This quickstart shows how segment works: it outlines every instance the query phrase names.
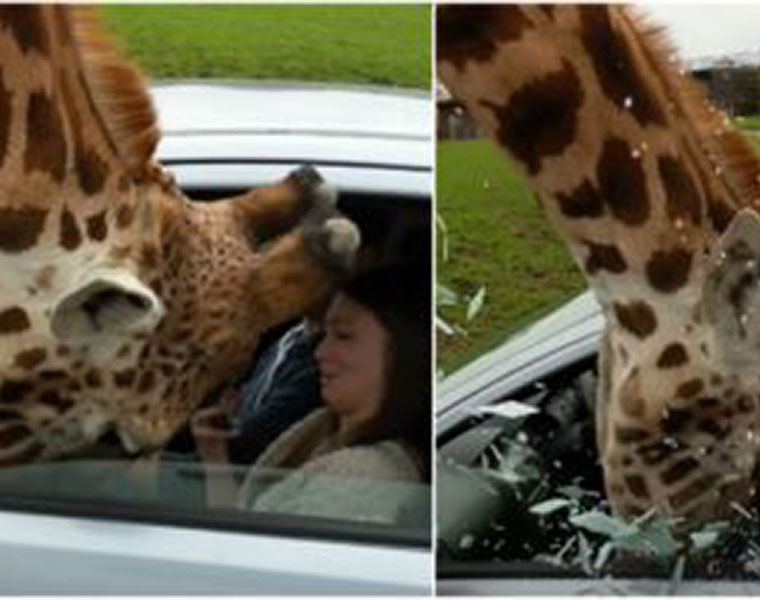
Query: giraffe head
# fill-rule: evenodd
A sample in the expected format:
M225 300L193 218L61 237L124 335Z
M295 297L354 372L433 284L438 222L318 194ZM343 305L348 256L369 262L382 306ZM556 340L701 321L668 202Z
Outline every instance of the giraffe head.
M654 505L661 513L682 517L687 526L731 512L731 501L746 503L753 496L760 413L760 352L756 311L760 306L757 290L760 230L760 165L751 146L706 99L679 64L661 29L651 25L646 17L624 6L489 5L439 7L438 58L441 80L512 159L530 183L550 221L561 234L603 308L607 325L600 361L597 431L607 490L615 512L640 515Z
M188 200L152 156L160 134L150 99L139 72L120 58L90 10L48 5L0 8L0 463L5 464L59 457L86 449L104 433L115 430L129 451L156 448L184 423L209 391L246 365L263 330L298 315L329 292L333 282L349 270L359 241L357 228L335 210L335 194L310 167L299 169L277 184L213 203L198 203Z

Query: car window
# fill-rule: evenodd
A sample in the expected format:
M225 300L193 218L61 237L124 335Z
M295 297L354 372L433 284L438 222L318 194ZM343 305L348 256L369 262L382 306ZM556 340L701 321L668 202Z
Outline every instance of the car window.
M439 576L446 577L462 573L462 566L477 566L478 573L523 579L563 576L568 577L660 578L675 584L683 580L733 580L750 581L758 579L757 520L745 511L734 520L708 524L692 542L705 544L679 553L680 544L668 529L664 520L649 514L628 525L611 517L596 447L594 415L597 382L595 355L570 365L500 399L495 404L474 411L457 429L439 442L437 473L437 545ZM617 547L637 550L636 558L613 552Z
M596 373L592 362L583 361L574 368L518 391L495 404L518 403L533 410L526 416L503 416L490 411L474 412L460 432L439 446L438 472L438 558L455 561L492 560L506 561L529 560L538 553L550 553L564 543L562 531L553 532L530 513L530 507L544 499L561 486L574 486L596 496L601 485L601 474L594 455L594 427L592 413Z
M213 521L207 517L235 515L240 530L255 530L256 521L263 516L300 517L301 532L330 536L331 526L325 519L342 521L344 525L375 525L385 529L386 536L394 534L397 541L424 541L430 530L430 490L427 484L408 481L382 481L365 478L315 475L305 489L281 497L281 504L259 506L251 502L243 503L240 493L231 495L228 501L209 505L207 490L222 478L232 481L241 481L248 478L259 494L270 486L296 476L294 484L302 486L295 471L280 469L252 470L245 466L221 466L210 473L199 463L177 454L157 459L78 459L0 469L0 496L6 506L13 506L13 500L51 500L58 504L69 501L74 505L85 500L90 508L97 504L103 510L131 507L133 516L140 515L149 522L152 515L174 513L185 525L193 525L193 515L203 518L205 525ZM370 533L365 541L373 541ZM249 500L253 490L248 488Z

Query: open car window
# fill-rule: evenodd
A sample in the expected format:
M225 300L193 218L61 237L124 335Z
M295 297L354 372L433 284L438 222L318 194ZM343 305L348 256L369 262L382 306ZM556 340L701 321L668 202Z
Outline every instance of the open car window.
M349 537L367 542L426 546L430 531L430 489L426 483L368 480L358 477L316 476L311 483L311 500L303 495L294 495L280 506L259 508L254 503L243 503L238 495L232 495L228 501L209 507L206 486L213 485L215 476L240 481L247 477L263 489L297 474L288 470L265 469L251 473L248 467L229 465L212 470L211 477L201 464L175 456L167 456L162 461L150 460L81 459L29 465L0 469L0 493L3 508L24 508L33 503L37 511L47 504L50 513L76 514L78 506L83 516L90 516L94 507L101 516L127 517L148 522L166 522L198 527L268 532L272 527L261 528L262 519L276 517L283 526L280 533L297 526L301 537L332 538ZM394 510L374 511L378 503L360 495L351 500L351 493L372 487L386 497L387 503L393 503ZM346 496L341 507L313 500L325 490L333 490L335 497Z
M732 521L710 524L693 539L690 548L673 536L662 520L646 515L629 525L610 517L596 445L594 416L597 379L596 356L589 356L549 374L491 404L473 410L461 424L439 440L437 468L437 569L446 593L567 593L620 593L624 594L697 593L746 594L760 590L759 552L757 520L745 511Z

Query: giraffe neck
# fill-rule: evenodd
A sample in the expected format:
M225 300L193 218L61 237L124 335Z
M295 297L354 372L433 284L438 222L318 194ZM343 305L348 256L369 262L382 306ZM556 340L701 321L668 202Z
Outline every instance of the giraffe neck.
M640 16L602 6L549 8L525 5L493 6L482 27L465 27L471 9L462 7L440 14L439 53L441 79L513 158L539 196L547 215L562 235L605 306L616 300L630 301L631 292L623 282L639 281L639 295L668 297L699 279L698 262L725 228L736 209L760 198L755 159L748 170L731 168L752 153L709 107L699 93L684 80L661 37L647 31Z
M608 495L617 513L640 514L654 506L663 513L687 516L687 522L729 514L731 501L747 502L754 492L751 479L758 447L760 383L754 359L760 346L760 322L755 307L760 305L760 219L753 209L760 208L760 165L749 143L736 133L682 72L662 35L632 10L621 6L565 6L493 5L441 7L438 12L438 54L440 79L511 158L533 188L547 216L564 239L603 308L608 326L600 356L600 383L597 407L597 433Z
M62 189L75 185L87 195L97 194L103 190L109 171L117 158L116 149L95 106L90 90L85 84L85 73L75 44L69 16L62 7L48 6L5 7L0 14L0 49L2 76L0 83L0 181L9 182L24 180L26 185L32 182Z

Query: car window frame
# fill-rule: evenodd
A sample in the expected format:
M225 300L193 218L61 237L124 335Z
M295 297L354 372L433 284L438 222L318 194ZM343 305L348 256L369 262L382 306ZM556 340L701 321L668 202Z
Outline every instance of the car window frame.
M227 508L213 508L200 511L165 504L128 502L114 498L107 501L99 498L97 504L90 499L65 497L41 494L29 495L21 493L11 494L4 490L0 498L0 511L17 512L52 516L126 522L253 535L266 535L344 543L389 546L403 548L430 548L432 534L411 530L402 530L393 526L329 518L238 510Z

